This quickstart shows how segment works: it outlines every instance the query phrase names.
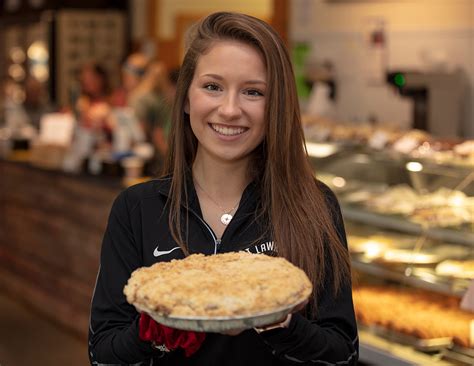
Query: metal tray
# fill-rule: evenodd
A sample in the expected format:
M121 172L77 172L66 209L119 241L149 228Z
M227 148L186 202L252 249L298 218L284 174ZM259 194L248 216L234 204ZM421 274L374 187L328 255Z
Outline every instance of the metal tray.
M442 351L443 359L456 362L456 364L461 365L470 365L468 366L474 365L474 349L462 347L457 345L453 345L453 346L449 348Z
M455 344L449 349L452 350L454 352L460 353L468 356L474 359L474 348L468 348L460 346L460 345Z
M204 332L225 332L235 330L241 330L250 329L276 323L282 320L293 309L300 304L300 302L292 305L277 309L272 312L254 314L250 316L236 317L185 317L169 316L156 312L151 312L147 310L136 307L138 311L147 313L157 322L166 326L177 329Z
M363 326L366 330L384 338L402 344L414 347L416 349L423 352L430 352L443 350L449 347L453 347L453 342L452 337L444 337L427 339L423 339L391 330L380 326L374 325L369 326Z

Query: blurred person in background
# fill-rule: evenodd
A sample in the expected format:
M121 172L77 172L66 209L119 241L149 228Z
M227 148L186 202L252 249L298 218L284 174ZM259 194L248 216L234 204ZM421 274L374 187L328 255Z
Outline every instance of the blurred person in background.
M142 81L150 61L149 57L142 53L137 52L129 55L122 66L121 85L115 90L113 92L111 96L111 104L115 107L124 107L130 105L130 101L136 88L139 86Z
M111 116L111 106L109 100L110 91L109 84L109 79L106 70L100 65L94 62L90 62L83 65L80 70L78 78L79 84L79 92L77 97L71 101L72 107L72 111L77 121L72 144L64 163L63 169L72 172L80 172L83 168L83 162L89 159L89 163L96 160L90 158L98 152L108 152L112 149L113 138L115 127L115 121ZM87 170L97 175L100 171L100 164L95 164L93 169L90 164ZM69 111L65 108L64 113Z
M142 82L137 88L130 102L136 114L144 129L147 140L152 143L155 149L155 158L154 167L155 171L161 167L168 149L168 143L167 141L171 123L171 111L176 89L177 75L176 70L169 72L163 62L156 61L150 64L147 70Z
M79 124L82 127L89 130L95 134L99 144L110 144L112 140L113 124L110 118L111 107L108 100L110 91L108 75L105 69L100 65L96 63L87 63L81 69L79 77L81 90L80 95L74 107Z
M111 97L111 103L115 111L123 117L127 114L128 118L121 118L122 122L126 119L132 124L139 123L146 141L152 144L154 151L153 160L150 165L150 173L155 175L161 168L168 149L167 137L170 128L171 108L174 97L177 75L176 71L169 72L165 64L158 60L152 60L143 53L133 53L127 57L122 69L122 85L114 91Z
M26 112L30 120L30 122L35 128L39 129L40 125L40 121L42 116L47 113L53 112L53 107L49 102L44 83L42 83L35 78L31 76L26 79L25 84L25 99L23 104L25 112Z

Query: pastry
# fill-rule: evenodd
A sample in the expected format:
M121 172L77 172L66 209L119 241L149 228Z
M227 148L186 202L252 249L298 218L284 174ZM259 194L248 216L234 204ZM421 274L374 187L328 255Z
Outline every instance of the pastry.
M165 316L196 318L243 317L273 312L283 308L298 304L306 300L312 292L312 285L306 274L283 258L239 252L207 256L195 254L181 260L157 263L149 267L144 267L134 271L124 290L128 302L143 311L160 313Z
M472 222L473 217L471 212L467 209L463 207L446 206L442 207L424 208L415 210L410 219L414 222L422 225L442 227L449 227L458 226Z
M375 196L366 203L368 207L378 212L386 214L402 214L409 215L416 209L416 202L418 198L418 194L413 189L407 185L398 185L390 188L385 192Z
M474 260L446 260L436 265L436 272L438 275L449 276L457 278L461 278L474 279Z
M402 289L392 287L362 286L353 290L354 305L358 321L366 325L378 325L391 330L413 336L422 339L428 339L450 337L455 343L465 347L472 347L473 341L470 337L470 325L474 318L474 314L459 309L460 299L430 292L418 290Z

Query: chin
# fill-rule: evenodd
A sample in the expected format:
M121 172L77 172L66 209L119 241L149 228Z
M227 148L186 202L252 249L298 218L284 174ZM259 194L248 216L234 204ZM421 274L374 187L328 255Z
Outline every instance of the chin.
M215 154L215 156L216 156L220 159L227 162L236 162L244 160L250 158L250 154L246 154L226 153L224 152L219 154L220 153Z

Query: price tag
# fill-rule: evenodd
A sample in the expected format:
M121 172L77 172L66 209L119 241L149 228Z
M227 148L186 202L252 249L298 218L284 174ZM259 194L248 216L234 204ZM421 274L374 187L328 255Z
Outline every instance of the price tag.
M40 124L39 141L43 144L47 144L65 146L69 146L72 141L75 124L75 119L71 114L59 113L49 113L51 114L46 114L41 117Z

